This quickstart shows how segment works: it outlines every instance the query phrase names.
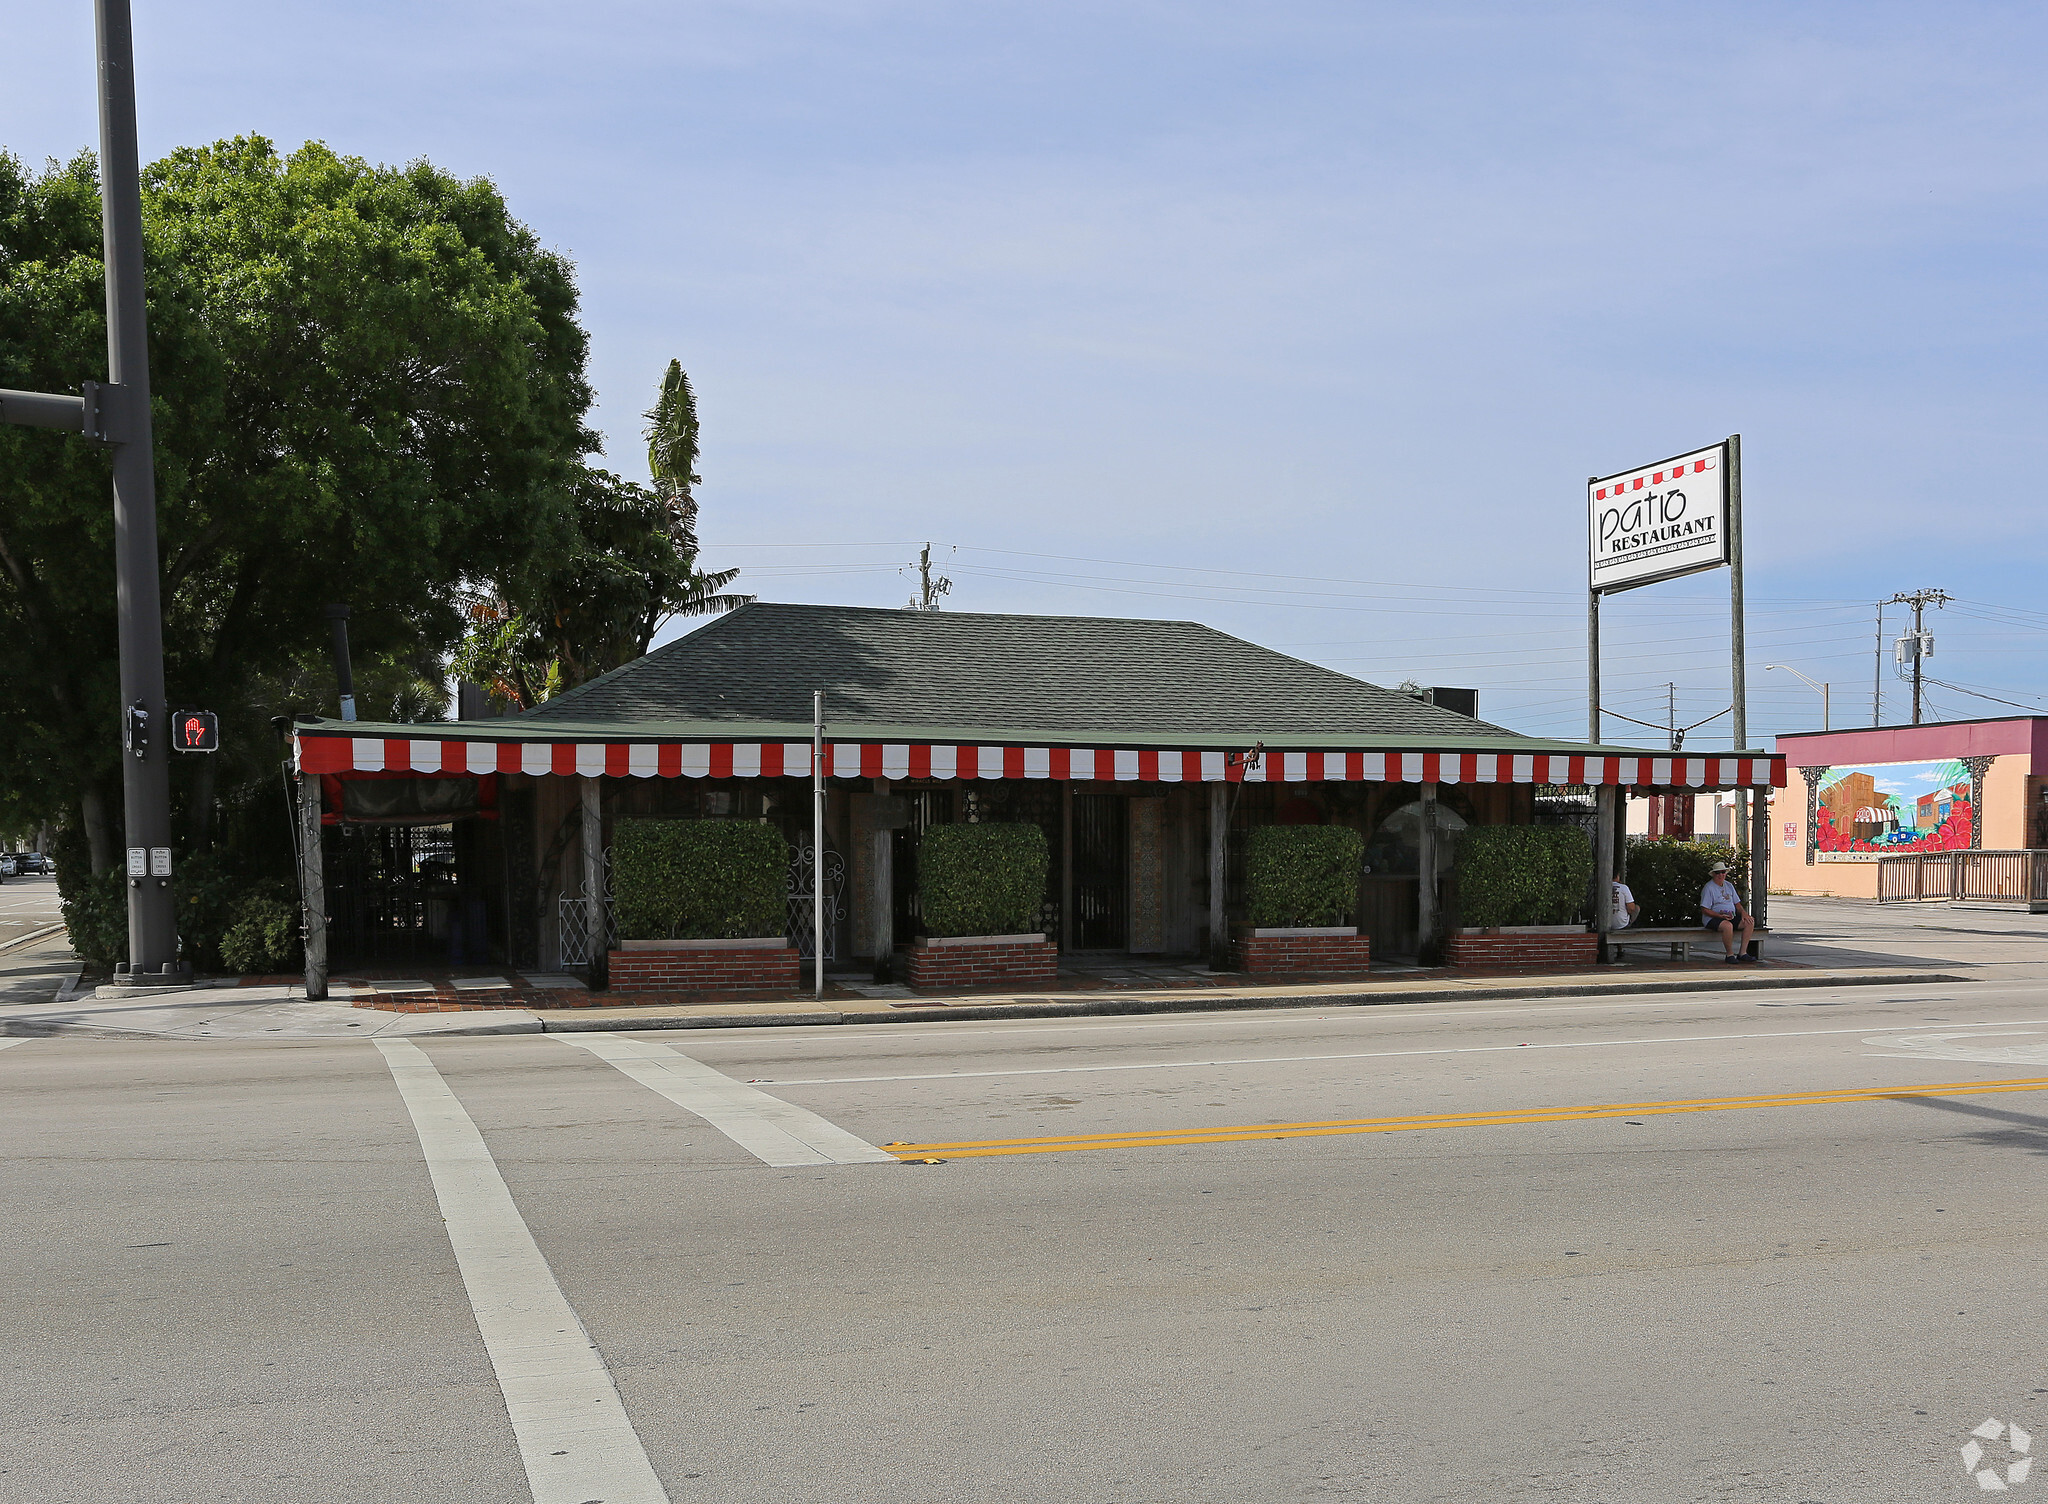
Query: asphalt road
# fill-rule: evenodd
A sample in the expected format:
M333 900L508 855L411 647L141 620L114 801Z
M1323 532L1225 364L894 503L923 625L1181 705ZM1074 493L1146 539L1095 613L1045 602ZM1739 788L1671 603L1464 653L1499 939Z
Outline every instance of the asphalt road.
M832 1501L1644 1501L1741 1499L1905 1504L1982 1497L1958 1451L1987 1417L2048 1434L2039 1186L2048 1130L2048 999L2026 958L2048 923L1994 916L1978 981L1956 985L988 1024L372 1041L195 1042L53 1036L0 1047L0 1249L13 1297L0 1306L0 1500L65 1501ZM1980 1466L2011 1462L2001 1434Z

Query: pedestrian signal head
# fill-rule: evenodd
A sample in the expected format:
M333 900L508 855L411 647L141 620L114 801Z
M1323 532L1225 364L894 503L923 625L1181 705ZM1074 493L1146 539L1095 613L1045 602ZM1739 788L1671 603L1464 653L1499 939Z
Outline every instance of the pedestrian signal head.
M202 710L180 710L172 714L170 725L172 745L179 751L211 753L218 750L219 739L216 713Z

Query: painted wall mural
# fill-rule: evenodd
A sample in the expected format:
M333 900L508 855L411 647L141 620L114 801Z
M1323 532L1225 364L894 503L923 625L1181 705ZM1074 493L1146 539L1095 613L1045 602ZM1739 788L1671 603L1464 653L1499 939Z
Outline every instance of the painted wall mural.
M1872 861L1884 856L1969 849L1979 845L1978 812L1981 805L1982 769L1972 765L1990 760L1973 758L1828 767L1810 786L1811 856L1819 861Z

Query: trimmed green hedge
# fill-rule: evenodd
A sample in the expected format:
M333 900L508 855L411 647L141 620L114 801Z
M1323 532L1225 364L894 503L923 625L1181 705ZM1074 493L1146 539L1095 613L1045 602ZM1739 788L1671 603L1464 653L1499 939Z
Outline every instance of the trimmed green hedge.
M783 936L787 930L787 887L791 848L775 827L744 821L619 819L613 833L614 916L621 939L699 939Z
M1249 922L1255 927L1316 927L1340 925L1350 920L1355 910L1364 841L1358 830L1341 826L1285 825L1258 827L1249 832L1246 848L1246 899Z
M1636 925L1695 925L1701 922L1699 898L1714 862L1727 862L1732 880L1747 904L1749 892L1749 855L1715 841L1682 841L1670 838L1631 838L1626 847L1626 882L1641 909Z
M917 853L917 872L923 924L933 937L1037 933L1049 866L1049 849L1043 829L1032 823L983 823L929 826L921 833Z
M1594 868L1593 848L1584 831L1574 826L1474 826L1460 833L1454 866L1461 924L1478 928L1571 923L1583 917Z

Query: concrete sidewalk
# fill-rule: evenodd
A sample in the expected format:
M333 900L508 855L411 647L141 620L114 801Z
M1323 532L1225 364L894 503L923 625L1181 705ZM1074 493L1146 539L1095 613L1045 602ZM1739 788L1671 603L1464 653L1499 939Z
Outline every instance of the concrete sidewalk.
M1398 980L1083 992L868 998L835 990L822 1004L810 999L534 1009L508 1007L442 1012L394 1012L333 1002L307 1002L299 985L229 986L131 999L57 997L48 1002L0 1007L0 1035L78 1034L178 1038L318 1038L885 1024L946 1019L962 1021L1333 1007L1357 1007L1524 998L1592 998L1678 992L1737 992L1965 981L1957 972L1888 967L1749 969L1720 973L1693 966L1660 971L1632 967L1622 974Z

